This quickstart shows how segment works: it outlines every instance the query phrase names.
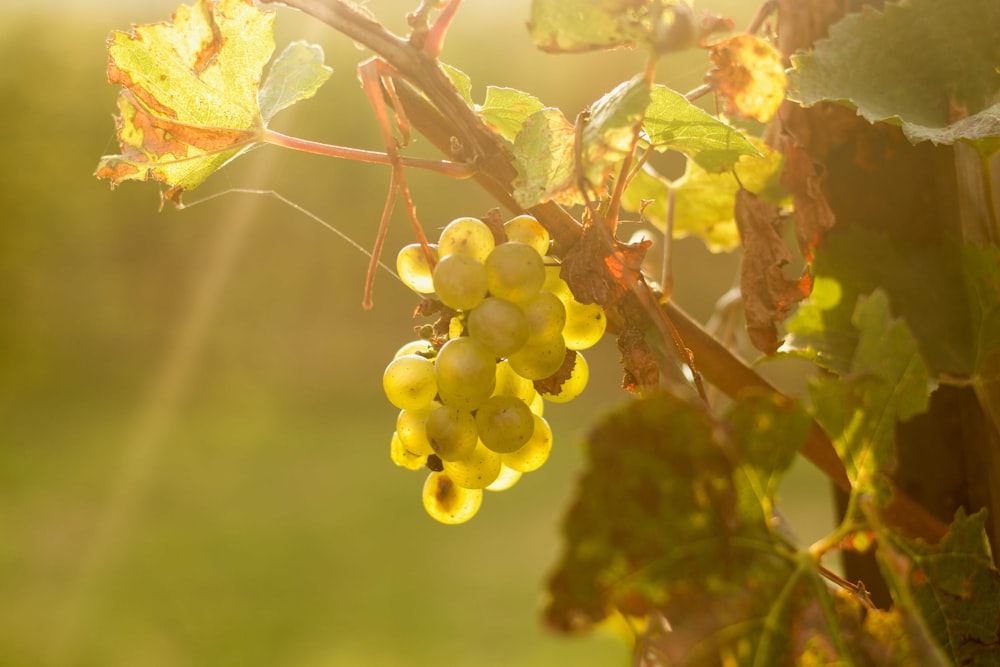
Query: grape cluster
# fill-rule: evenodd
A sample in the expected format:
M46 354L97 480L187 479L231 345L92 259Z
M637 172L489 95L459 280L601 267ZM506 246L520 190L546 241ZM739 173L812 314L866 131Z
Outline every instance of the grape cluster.
M547 460L552 446L552 431L543 416L544 401L565 402L577 397L587 384L589 370L580 351L594 345L604 333L606 318L599 305L578 303L559 274L559 266L546 258L550 235L532 216L520 215L502 224L506 240L499 244L489 226L477 218L461 217L444 227L437 244L404 246L397 258L398 275L408 287L439 302L448 319L446 333L432 334L401 346L383 374L383 387L388 400L400 410L391 444L391 458L396 464L411 470L430 469L423 490L423 505L432 518L447 524L463 523L477 513L485 490L498 491L512 487L524 473L536 470Z

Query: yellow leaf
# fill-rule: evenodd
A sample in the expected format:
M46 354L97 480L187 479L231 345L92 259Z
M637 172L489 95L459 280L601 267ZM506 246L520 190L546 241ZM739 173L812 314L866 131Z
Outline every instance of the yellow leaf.
M247 0L199 0L192 6L180 6L170 22L135 26L130 33L114 32L108 42L109 63L107 71L109 82L123 86L118 105L117 129L122 155L102 157L95 175L110 179L113 186L125 180L158 180L170 186L167 197L175 198L204 181L207 176L257 141L264 127L257 99L263 68L273 54L273 12L261 12Z
M710 54L715 67L708 75L709 82L718 94L728 99L726 112L731 115L736 113L765 122L774 115L785 96L786 78L780 53L768 43L753 35L741 34L712 44Z

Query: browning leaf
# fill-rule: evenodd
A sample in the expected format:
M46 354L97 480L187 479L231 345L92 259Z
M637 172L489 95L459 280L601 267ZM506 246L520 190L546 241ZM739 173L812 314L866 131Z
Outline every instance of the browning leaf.
M781 183L792 194L794 206L796 235L801 252L807 263L811 264L814 257L814 250L828 230L834 226L835 218L823 191L822 174L818 173L818 166L804 149L788 135L783 136L783 152L785 156L785 166L781 178Z
M780 221L777 207L759 198L748 190L740 189L736 196L734 214L744 249L741 271L741 289L746 317L747 332L755 347L769 355L773 354L779 346L776 324L783 320L791 307L810 293L812 277L806 272L798 281L785 278L782 267L793 259L779 232Z
M534 388L540 393L556 394L560 393L563 384L571 375L576 363L577 355L576 351L568 349L562 365L554 374L547 378L534 381Z
M597 303L605 307L617 302L621 297L641 276L641 264L651 243L647 238L629 245L612 238L600 220L595 220L589 212L585 212L584 229L578 241L566 254L562 262L561 276L570 287L576 299L582 303Z
M710 56L715 66L707 76L708 82L718 94L727 98L726 114L738 114L764 122L770 120L784 99L786 83L784 67L780 53L768 43L753 35L740 34L714 43L710 47Z
M624 372L622 387L631 392L641 392L650 391L659 387L659 368L654 354L643 333L634 320L629 318L625 320L625 324L618 336L617 343L621 356L621 362Z

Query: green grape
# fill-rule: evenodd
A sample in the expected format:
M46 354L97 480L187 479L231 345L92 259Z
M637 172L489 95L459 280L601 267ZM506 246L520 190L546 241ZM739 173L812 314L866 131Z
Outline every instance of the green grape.
M434 292L432 273L433 268L428 260L426 252L420 244L410 244L402 248L398 254L396 261L397 273L404 284L419 293L428 294ZM438 249L436 245L428 244L435 263L438 258Z
M496 357L505 357L521 348L528 338L528 323L523 310L510 301L495 297L488 297L468 313L467 320L469 335L491 349Z
M435 353L433 347L429 341L425 340L415 340L404 344L398 349L394 355L394 359L407 355L418 355L427 358L432 358Z
M566 322L566 309L562 300L553 293L543 289L537 296L522 306L528 327L528 338L525 344L536 344L559 336L562 332Z
M435 401L423 408L415 410L402 410L397 417L396 426L397 435L406 449L415 454L425 456L435 453L426 435L426 422L429 415L441 405Z
M429 404L438 393L434 362L424 357L413 354L407 354L393 359L386 368L383 375L383 389L390 402L398 408L412 410L421 408Z
M468 217L460 217L449 223L440 234L438 246L441 258L454 254L462 254L471 256L483 263L494 248L495 240L492 232L488 226L479 219Z
M422 455L411 452L404 445L397 432L394 432L391 440L390 455L392 461L398 466L414 471L426 466L427 455Z
M545 267L545 278L542 289L551 292L564 301L568 298L573 298L572 293L567 283L560 277L561 269L560 265L547 264Z
M546 255L549 249L550 236L547 230L532 216L525 214L514 217L503 224L508 241L525 243L531 246L542 256Z
M521 376L531 380L540 380L551 376L563 365L567 348L561 335L539 343L525 346L508 358L512 369Z
M511 396L494 396L485 402L477 411L475 420L481 442L492 451L503 454L515 451L530 440L534 427L533 415L527 405L518 398Z
M510 488L519 481L523 473L507 466L502 464L500 473L495 481L485 488L485 490L498 492L506 490Z
M543 397L539 392L535 391L531 399L528 403L529 408L532 413L540 417L544 415L544 402Z
M485 298L488 288L486 269L482 262L472 256L463 254L453 254L443 257L437 264L433 272L433 281L434 289L442 303L455 310L469 310L475 307Z
M440 350L435 361L436 377L439 395L444 404L469 411L473 411L489 398L494 390L496 378L496 361L491 351L472 337L450 339Z
M528 244L517 242L508 242L497 246L485 261L485 265L488 289L492 295L518 303L526 302L536 296L544 283L545 275L544 263L541 256Z
M503 465L524 473L536 470L543 465L548 458L553 444L552 433L547 421L542 417L534 415L534 428L532 436L524 446L514 452L502 455Z
M542 397L546 400L558 403L563 403L568 402L579 396L585 388L589 379L589 366L581 353L575 353L575 358L574 365L569 377L564 381L558 394L541 393Z
M493 396L506 395L515 396L529 405L537 393L531 380L525 378L517 374L511 367L509 361L503 360L496 365L496 383Z
M445 524L459 524L469 520L478 512L482 502L483 492L479 489L471 489L460 487L444 472L431 472L424 484L422 492L422 499L425 510L434 519Z
M501 467L501 459L499 454L487 448L483 443L479 442L471 454L466 458L460 461L443 461L442 465L444 470L457 486L468 489L483 489L495 481L499 475Z
M566 302L566 323L563 330L563 335L567 349L578 350L588 349L598 342L605 332L607 321L603 308L597 304L581 304L574 299Z
M446 405L438 408L428 416L425 428L426 437L437 456L443 461L454 461L466 458L472 453L478 441L478 436L476 420L469 412L455 408Z

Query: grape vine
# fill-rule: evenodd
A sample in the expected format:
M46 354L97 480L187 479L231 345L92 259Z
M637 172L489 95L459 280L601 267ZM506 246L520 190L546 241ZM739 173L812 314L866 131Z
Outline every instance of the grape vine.
M546 620L556 630L576 633L613 618L631 629L636 664L996 664L1000 659L1000 576L995 568L1000 454L1000 241L988 165L1000 146L996 37L1000 32L1000 7L988 0L960 0L946 39L962 43L958 58L935 45L927 26L952 21L931 0L915 0L847 16L818 44L796 32L801 13L786 0L763 3L749 30L722 38L733 22L676 1L533 0L528 32L543 52L570 53L630 47L647 54L644 69L597 99L573 119L529 93L491 86L477 104L467 75L442 63L447 32L460 23L460 0L424 1L408 16L409 36L391 34L373 16L342 0L284 0L374 52L358 69L385 144L383 153L326 145L275 133L266 127L274 113L309 96L330 77L317 47L295 42L261 75L272 51L271 14L244 0L200 0L167 22L115 34L109 42L109 81L120 86L118 132L123 154L102 158L96 175L112 181L157 179L172 202L258 142L387 165L391 172L364 303L367 307L384 232L397 198L402 199L417 239L397 254L398 277L421 298L418 315L434 319L398 350L382 376L386 397L400 411L389 448L393 463L424 472L423 507L440 523L461 524L478 513L485 490L502 491L544 463L554 442L542 405L572 400L588 382L585 351L608 330L616 336L626 387L636 399L595 425L586 445L588 462L565 521L563 555L550 578ZM698 235L715 251L743 248L740 286L747 338L760 352L807 358L823 370L804 397L787 397L670 301L672 274L653 279L641 270L649 243L621 241L618 224L626 212L661 228L667 248L676 235ZM958 223L915 240L889 226L873 231L835 184L865 189L863 171L892 175L897 155L920 158L947 152ZM903 474L912 458L903 445L907 424L935 413L945 389L966 392L984 436L967 446L972 492L942 509L927 503ZM807 548L794 543L775 513L777 485L799 452L826 474L844 497L843 513L834 532ZM473 180L514 214L456 218L433 244L425 236L405 177L412 167ZM685 49L705 49L710 63L703 86L684 94L656 82L659 61ZM867 584L833 573L825 559L839 552L862 555L871 562ZM440 148L447 161L417 160L403 154L414 129ZM656 155L668 151L686 160L683 177L671 179L655 171ZM919 59L930 73L915 85L896 85L908 58ZM950 330L920 302L928 292L942 298ZM692 101L711 92L723 112L709 115ZM735 118L767 123L763 137L752 137ZM708 384L731 399L722 408L709 404ZM858 64L872 68L875 85L858 84ZM796 255L782 232L788 219L794 222ZM941 104L925 105L927 87L939 91ZM757 35L776 12L778 31ZM867 121L844 115L844 99ZM885 600L868 592L875 583L885 588Z

